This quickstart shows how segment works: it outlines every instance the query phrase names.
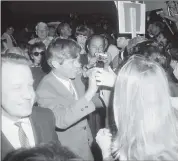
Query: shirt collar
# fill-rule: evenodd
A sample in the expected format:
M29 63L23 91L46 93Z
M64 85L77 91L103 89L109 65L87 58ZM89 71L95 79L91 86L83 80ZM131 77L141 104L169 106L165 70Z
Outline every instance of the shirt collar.
M59 80L63 82L67 82L66 83L70 82L70 79L66 79L68 78L64 79L58 76L52 71L52 74Z
M28 118L23 118L16 121L14 121L2 114L2 123L5 123L7 125L13 125L17 122L21 122L27 124L29 123L29 118L27 117Z

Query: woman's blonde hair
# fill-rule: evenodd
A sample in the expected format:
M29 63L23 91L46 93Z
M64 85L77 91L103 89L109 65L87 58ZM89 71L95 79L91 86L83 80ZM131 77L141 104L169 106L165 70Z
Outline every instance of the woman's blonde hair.
M113 145L112 147L113 153L116 158L120 157L122 161L122 155L126 157L125 159L130 160L174 160L178 159L178 144L176 111L171 106L170 102L168 82L163 68L156 63L149 60L141 56L132 56L127 62L121 69L118 74L115 87L114 100L114 118L118 129L118 133L113 141Z

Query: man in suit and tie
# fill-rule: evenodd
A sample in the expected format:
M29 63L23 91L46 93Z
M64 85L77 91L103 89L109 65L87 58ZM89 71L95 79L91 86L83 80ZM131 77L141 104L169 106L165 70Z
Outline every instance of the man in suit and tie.
M56 118L57 133L62 145L66 146L85 160L93 161L93 156L90 149L93 139L88 123L86 116L94 111L95 111L95 106L92 100L93 96L96 94L97 88L95 79L93 71L89 78L89 86L87 91L85 93L85 88L81 80L79 57L79 54L81 50L80 46L76 42L72 40L66 39L62 39L58 38L50 44L48 48L47 55L48 64L52 67L52 71L42 79L37 89L37 101L42 107L46 108L50 108L53 112Z
M7 31L3 33L2 38L3 40L4 38L7 42L7 48L9 49L13 47L16 47L17 45L17 43L13 36L14 30L14 28L10 26L5 30Z
M22 147L33 147L41 143L46 143L50 141L58 141L57 135L55 131L55 118L51 110L38 107L33 107L35 100L35 95L33 87L33 78L28 64L28 60L24 57L18 54L7 53L6 55L2 55L2 102L1 106L2 110L2 119L1 142L1 158L3 159L6 155L6 154Z

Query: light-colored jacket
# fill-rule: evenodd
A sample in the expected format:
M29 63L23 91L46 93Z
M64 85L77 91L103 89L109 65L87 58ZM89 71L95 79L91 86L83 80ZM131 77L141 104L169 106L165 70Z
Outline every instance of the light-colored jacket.
M2 35L1 39L6 39L7 41L7 46L9 50L11 48L14 47L12 40L10 36L10 34L9 36L6 32Z
M58 137L62 145L66 146L74 152L85 160L94 160L91 152L90 147L93 141L92 135L87 121L86 116L96 110L93 102L88 102L84 97L84 93L85 89L80 77L77 77L73 82L74 85L79 98L76 102L72 95L67 89L51 72L43 78L38 87L36 92L37 94L37 101L42 107L46 108L50 108L53 112L56 118L56 122L57 130Z

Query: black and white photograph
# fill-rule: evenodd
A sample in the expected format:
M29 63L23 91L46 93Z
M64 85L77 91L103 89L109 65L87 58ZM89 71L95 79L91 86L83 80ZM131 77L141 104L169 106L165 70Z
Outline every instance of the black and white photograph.
M2 1L1 1L1 124L1 161L127 161L131 160L146 161L178 161L178 1L153 1L149 0L141 1L62 1L58 0L54 1Z

